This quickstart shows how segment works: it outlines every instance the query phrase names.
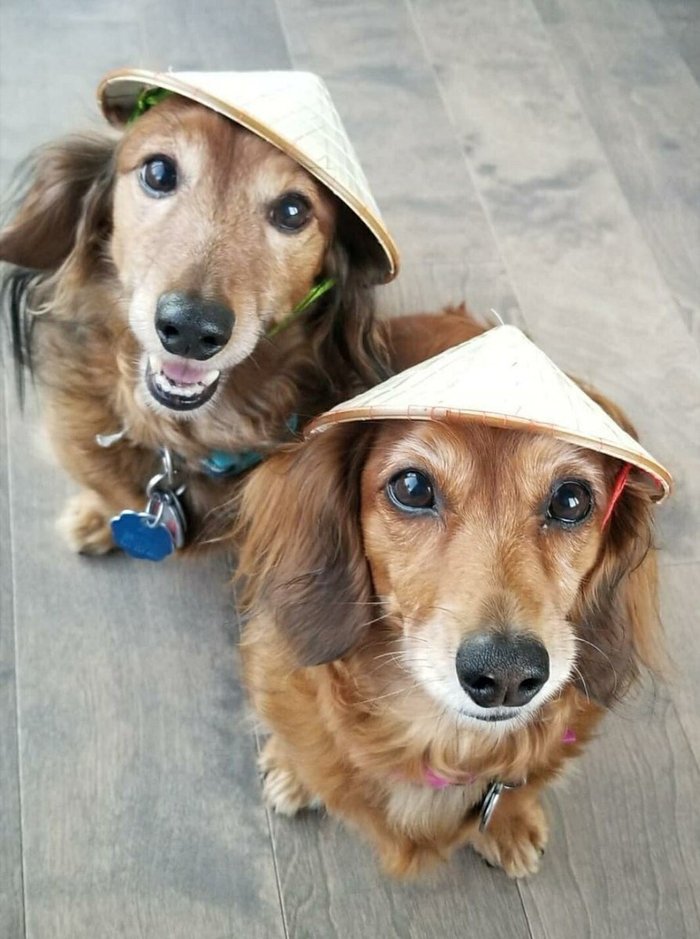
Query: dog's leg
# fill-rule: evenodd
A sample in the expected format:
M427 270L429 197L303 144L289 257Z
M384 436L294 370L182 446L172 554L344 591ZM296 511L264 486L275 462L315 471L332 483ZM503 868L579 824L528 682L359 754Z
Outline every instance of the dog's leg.
M501 868L512 878L524 877L537 871L548 840L549 826L536 789L526 786L521 789L507 791L503 793L485 832L474 831L469 839L473 847L488 863Z
M91 490L83 490L68 501L57 522L57 528L73 551L77 553L96 556L106 554L114 548L110 525L110 519L113 513L99 494Z
M263 792L266 803L278 813L289 816L293 816L305 808L317 809L322 806L322 801L310 793L299 779L293 766L283 752L278 739L273 735L266 742L258 761L258 765L263 777Z
M119 444L109 449L100 448L95 441L93 427L110 427L115 421L108 415L89 425L76 424L74 410L67 417L53 409L47 424L48 435L59 461L68 472L84 489L68 501L58 521L58 529L74 552L90 555L105 554L114 548L110 524L111 517L123 509L142 510L145 504L145 484L154 472L155 458L153 453L131 445Z

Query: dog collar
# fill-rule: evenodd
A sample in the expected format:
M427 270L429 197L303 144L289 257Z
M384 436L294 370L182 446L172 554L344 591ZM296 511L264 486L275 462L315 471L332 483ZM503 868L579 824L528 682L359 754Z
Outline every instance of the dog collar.
M234 452L215 450L199 462L204 474L214 478L230 478L241 474L264 461L265 455L255 450L249 450ZM287 430L292 434L297 432L299 425L299 417L295 413L285 423Z
M512 790L522 787L528 780L525 778L518 782L505 782L501 780L492 780L488 785L486 792L478 806L479 822L479 830L483 832L488 826L502 793L507 790ZM478 776L470 773L457 777L449 778L438 773L426 764L423 768L423 784L435 790L441 790L454 786L463 786L470 785L477 781ZM567 727L562 735L561 742L565 744L575 743L577 738L574 730Z
M473 784L478 779L477 775L470 773L450 778L442 775L438 773L427 764L423 768L423 783L433 789L443 789L452 786L460 786ZM575 731L571 728L567 727L564 731L561 738L561 742L565 744L571 744L576 742L577 738Z

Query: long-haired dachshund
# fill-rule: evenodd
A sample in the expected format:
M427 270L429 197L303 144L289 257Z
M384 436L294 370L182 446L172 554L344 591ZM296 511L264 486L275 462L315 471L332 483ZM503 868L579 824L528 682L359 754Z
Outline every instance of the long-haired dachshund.
M353 390L387 376L387 355L383 335L375 322L371 285L383 279L371 250L367 250L352 212L294 160L259 137L208 108L173 94L147 111L120 134L65 139L43 148L29 167L29 179L10 224L0 233L0 259L11 264L3 284L18 358L33 367L42 390L47 433L62 464L83 488L63 514L63 527L76 551L99 554L112 548L109 518L121 509L143 507L148 481L161 467L158 450L168 447L177 463L178 483L184 483L193 539L202 538L212 509L228 502L239 479L220 479L221 453L264 454L290 438L306 420ZM291 324L271 335L320 279L331 279L334 286Z
M470 424L391 420L338 425L271 458L245 486L239 520L244 533L240 566L242 607L249 618L242 645L245 680L256 712L271 733L261 757L266 798L276 810L289 814L320 803L372 839L386 871L398 876L414 875L467 842L489 861L516 878L536 871L549 834L539 792L587 742L609 703L621 696L642 666L654 666L658 638L649 490L641 473L631 475L616 504L611 501L621 462L546 435ZM631 434L627 419L609 401L593 396ZM607 505L616 505L607 525L603 523Z

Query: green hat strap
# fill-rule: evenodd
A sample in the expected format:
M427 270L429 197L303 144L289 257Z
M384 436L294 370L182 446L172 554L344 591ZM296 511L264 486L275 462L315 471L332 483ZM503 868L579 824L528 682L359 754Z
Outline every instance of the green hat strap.
M334 278L325 278L314 285L301 301L297 304L291 312L268 330L266 334L267 338L271 338L283 331L289 326L303 313L313 304L330 290L335 284Z
M131 114L126 123L131 124L150 109L172 93L168 90L163 88L158 87L156 88L146 88L142 90L137 99Z

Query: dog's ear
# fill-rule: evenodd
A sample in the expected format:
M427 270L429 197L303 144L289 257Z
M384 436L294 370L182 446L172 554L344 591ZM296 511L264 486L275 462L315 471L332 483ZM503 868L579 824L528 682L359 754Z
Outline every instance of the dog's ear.
M621 698L643 668L655 671L663 662L657 594L657 567L653 541L653 482L641 470L633 469L605 529L599 555L583 586L572 618L580 640L576 659L580 689L599 703L606 706ZM624 413L599 393L585 386L585 390L629 433L636 437L634 428ZM623 464L611 458L607 469L610 492Z
M363 225L345 205L339 204L335 235L326 256L323 274L335 280L334 288L308 319L311 337L316 349L317 357L332 383L340 376L345 384L337 388L344 398L348 393L347 376L354 376L358 389L385 380L391 373L385 333L377 322L373 287L385 280L386 261L380 256L382 250L369 238Z
M360 475L371 430L340 425L295 448L276 454L254 472L244 487L239 514L238 533L241 544L238 571L243 606L246 614L254 614L262 607L271 612L279 630L302 665L317 665L337 659L355 645L373 617L371 576L364 553L360 523Z
M0 259L21 267L44 271L54 270L68 257L78 240L80 232L89 239L103 240L109 228L109 198L112 186L115 140L106 136L72 136L43 147L29 160L21 176L28 182L20 187L16 215L0 233Z

